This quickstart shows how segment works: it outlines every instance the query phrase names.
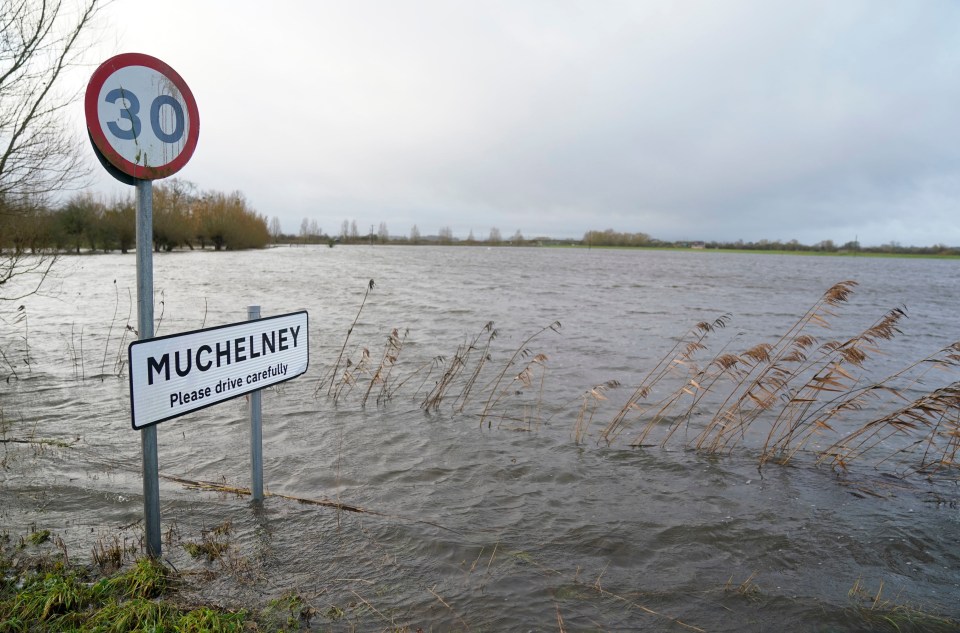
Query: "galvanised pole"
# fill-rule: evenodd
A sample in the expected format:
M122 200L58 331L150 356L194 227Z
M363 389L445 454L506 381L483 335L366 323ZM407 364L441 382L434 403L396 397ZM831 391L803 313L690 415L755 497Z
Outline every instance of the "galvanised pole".
M135 183L137 207L136 246L137 298L139 340L151 339L154 335L153 274L152 263L152 181L137 179ZM161 547L157 431L156 424L141 429L144 514L147 551L148 555L154 558L161 557Z
M264 496L263 489L263 463L262 440L262 409L261 390L256 390L249 395L249 408L251 435L251 489L253 502L262 502ZM248 308L248 320L252 321L260 318L260 306L251 304Z

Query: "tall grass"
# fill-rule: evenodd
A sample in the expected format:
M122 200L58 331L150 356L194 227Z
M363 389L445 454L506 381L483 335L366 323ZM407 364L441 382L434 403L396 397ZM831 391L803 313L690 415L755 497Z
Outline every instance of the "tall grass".
M319 381L315 390L315 395L318 394L325 384L328 384L327 395L332 397L338 383L337 376L347 345L366 303L368 297L375 285L374 280L370 279L364 294L363 299L356 315L348 330L339 354L335 363L328 375ZM348 364L350 359L347 359Z
M867 365L883 352L883 345L900 335L906 307L891 308L855 336L830 339L831 328L858 285L850 279L831 286L811 307L771 340L743 344L744 333L728 333L732 314L697 323L652 364L622 399L611 398L610 391L625 386L616 378L586 389L567 403L544 402L549 357L531 346L544 332L560 333L559 321L543 326L506 353L493 347L500 334L490 321L448 355L440 355L407 372L398 362L402 342L393 330L376 365L362 346L358 360L341 363L353 325L329 376L328 394L339 401L366 380L362 406L379 387L378 406L397 395L405 384L417 384L411 396L426 411L448 410L454 416L466 415L489 429L494 421L529 430L542 423L544 406L551 410L547 420L570 419L574 443L590 442L593 425L600 424L593 441L606 445L623 444L634 447L677 446L707 454L726 454L739 449L754 451L761 467L769 463L786 464L801 454L842 471L855 461L873 458L875 463L895 463L901 472L957 471L960 451L960 387L956 377L960 362L960 341L878 379Z
M859 334L849 338L820 340L813 329L827 330L839 307L846 303L857 283L847 280L831 287L813 306L774 341L757 343L736 354L728 351L729 343L703 363L697 356L708 351L707 336L728 320L700 324L661 359L599 436L609 444L628 427L637 429L631 446L675 443L708 454L729 453L747 442L759 452L760 466L772 461L786 464L802 452L813 453L818 461L844 470L855 459L879 454L879 463L905 456L910 463L899 465L908 470L957 469L960 402L956 372L960 364L960 343L954 343L881 379L867 379L866 364L880 352L883 344L901 333L900 323L906 316L905 307L892 308ZM675 386L662 398L649 403L654 387L671 378ZM953 382L928 388L937 370ZM906 394L923 390L911 400Z

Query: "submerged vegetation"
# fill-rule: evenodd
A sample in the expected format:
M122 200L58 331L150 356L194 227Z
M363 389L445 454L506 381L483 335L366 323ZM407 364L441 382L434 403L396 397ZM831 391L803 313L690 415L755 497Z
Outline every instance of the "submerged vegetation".
M170 631L185 632L218 631L244 631L245 612L204 607L188 608L179 606L171 599L177 579L176 573L151 558L139 558L122 570L103 575L95 568L68 564L65 546L58 555L27 555L20 546L11 551L0 547L0 569L4 572L0 589L0 630L7 632L30 631Z
M630 390L616 378L586 389L582 395L563 405L542 400L550 358L533 347L536 338L562 330L557 321L531 334L497 366L493 344L499 333L491 321L450 354L406 370L398 366L406 336L393 329L378 362L367 348L358 344L344 357L355 326L349 328L336 364L317 384L315 396L323 392L338 404L361 392L360 406L366 406L373 392L378 405L402 395L415 399L423 410L435 411L446 405L453 414L476 416L481 426L530 431L551 420L573 420L571 435L578 444L586 443L594 426L596 444L624 443L635 448L674 445L712 455L729 453L739 448L756 451L759 465L790 462L803 454L841 471L862 460L893 467L898 474L924 473L956 478L960 472L960 381L960 340L878 377L868 365L899 332L906 308L892 308L854 336L836 339L824 336L858 284L847 280L834 285L776 339L733 351L734 337L723 338L712 353L710 342L731 324L730 314L693 325ZM374 284L371 280L358 313L358 320ZM626 399L612 396L623 387Z

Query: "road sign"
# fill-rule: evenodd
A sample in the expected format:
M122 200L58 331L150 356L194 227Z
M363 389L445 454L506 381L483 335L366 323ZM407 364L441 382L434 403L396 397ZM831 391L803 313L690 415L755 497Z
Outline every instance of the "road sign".
M306 372L309 360L308 317L306 310L293 313L134 342L128 348L130 379L132 423L135 430L294 378Z
M200 123L196 102L191 91L180 75L165 63L153 57L137 53L125 53L108 59L93 74L87 86L85 97L85 110L87 129L100 158L120 172L134 179L151 180L168 177L181 169L191 157L197 145Z

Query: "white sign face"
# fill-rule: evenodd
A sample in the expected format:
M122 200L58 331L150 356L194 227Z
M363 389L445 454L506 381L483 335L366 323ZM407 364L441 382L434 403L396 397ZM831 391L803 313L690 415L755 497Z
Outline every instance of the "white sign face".
M148 180L166 177L179 170L188 160L196 147L199 130L199 116L194 98L183 79L171 68L161 61L146 55L129 53L111 58L97 69L88 84L85 99L87 126L94 144L104 158L122 172L134 178Z
M131 343L128 352L130 379L132 423L135 430L294 378L306 372L309 363L308 316L306 310L293 313Z

